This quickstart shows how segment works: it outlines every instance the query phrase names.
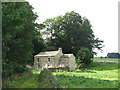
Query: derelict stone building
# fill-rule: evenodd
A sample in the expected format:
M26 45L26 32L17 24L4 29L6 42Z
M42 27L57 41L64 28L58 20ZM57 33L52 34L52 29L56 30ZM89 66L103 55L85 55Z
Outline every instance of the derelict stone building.
M68 67L70 71L75 70L76 66L75 61L75 56L72 54L63 54L62 52L62 48L59 48L58 51L53 51L41 52L38 54L34 56L34 68L36 69L51 68L55 68L64 67L62 68L67 67Z

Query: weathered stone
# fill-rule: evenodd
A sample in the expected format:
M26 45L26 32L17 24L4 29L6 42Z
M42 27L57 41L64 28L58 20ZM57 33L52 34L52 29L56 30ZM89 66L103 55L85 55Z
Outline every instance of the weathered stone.
M61 68L68 67L70 71L75 70L76 66L75 61L75 56L72 54L63 54L62 52L62 48L59 48L58 51L51 51L45 52L41 52L38 54L34 56L34 68L36 69L51 68L58 68L63 67Z

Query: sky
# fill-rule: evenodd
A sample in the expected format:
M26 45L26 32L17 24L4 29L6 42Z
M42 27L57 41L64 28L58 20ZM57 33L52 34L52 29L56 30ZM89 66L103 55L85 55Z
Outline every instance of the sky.
M103 57L107 56L107 53L114 52L118 52L118 4L119 0L25 0L27 1L33 6L34 10L37 14L39 16L36 22L41 23L45 20L51 18L61 15L63 15L67 12L74 11L77 13L79 13L82 17L86 17L90 22L92 26L93 31L96 38L100 38L99 39L104 41L103 45L105 45L102 52L98 50L95 49L96 52L98 53L97 56L103 56Z

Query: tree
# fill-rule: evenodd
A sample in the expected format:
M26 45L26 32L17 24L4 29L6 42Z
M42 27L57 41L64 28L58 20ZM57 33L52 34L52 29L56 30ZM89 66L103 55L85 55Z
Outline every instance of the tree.
M46 25L45 31L47 35L48 36L46 40L47 40L47 43L49 43L49 46L53 46L59 48L57 47L61 47L63 48L63 52L66 53L73 53L76 57L77 51L81 49L81 47L89 48L91 52L92 51L93 53L93 49L96 48L100 49L101 51L103 41L98 39L99 38L95 39L95 37L93 31L91 27L92 27L89 20L87 18L83 17L83 18L77 13L73 11L71 12L64 13L66 14L62 16L58 16L54 18L48 19L44 22L44 25Z
M33 49L34 49L33 55L35 55L42 51L45 51L43 50L47 47L46 46L43 39L41 38L34 38L33 41L33 45L34 45ZM32 61L32 63L33 63L33 62Z
M36 31L35 25L36 25L35 21L37 17L37 15L33 13L32 9L33 9L31 5L30 6L28 2L4 2L6 3L2 3L2 31L3 29L2 38L2 47L3 51L2 55L3 69L3 76L6 77L12 74L13 73L20 73L24 71L25 69L25 67L29 60L31 60L33 56L32 55L33 46L32 41L34 36L35 38L35 29Z
M103 46L103 44L102 46L103 41L98 39L99 38L95 38L94 31L93 33L92 27L89 20L87 18L83 17L82 17L77 13L73 11L71 12L64 13L66 14L62 16L58 16L54 18L48 19L44 22L45 27L46 26L45 30L45 34L48 36L46 40L48 45L48 46L56 48L61 47L63 48L63 53L73 53L78 59L80 63L77 64L83 63L87 65L87 64L91 62L91 58L93 58L93 54L97 54L92 50L95 48L99 49L100 51ZM79 57L79 53L81 54ZM78 52L78 56L77 54Z
M91 57L92 58L93 57L93 53L88 49L90 48L83 48L83 47L78 51L77 56L77 60L78 68L86 68L88 64L90 64L92 61Z

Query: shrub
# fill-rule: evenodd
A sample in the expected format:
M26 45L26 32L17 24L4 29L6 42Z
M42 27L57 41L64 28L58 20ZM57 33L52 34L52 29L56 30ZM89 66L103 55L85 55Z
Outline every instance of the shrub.
M51 73L48 69L43 69L39 75L38 77L39 87L40 88L61 88L61 86L58 81L56 77L52 75L52 71Z
M107 58L106 56L105 58Z
M92 61L93 55L92 51L88 48L82 48L78 51L77 56L77 64L78 68L86 68L88 64L89 65Z

